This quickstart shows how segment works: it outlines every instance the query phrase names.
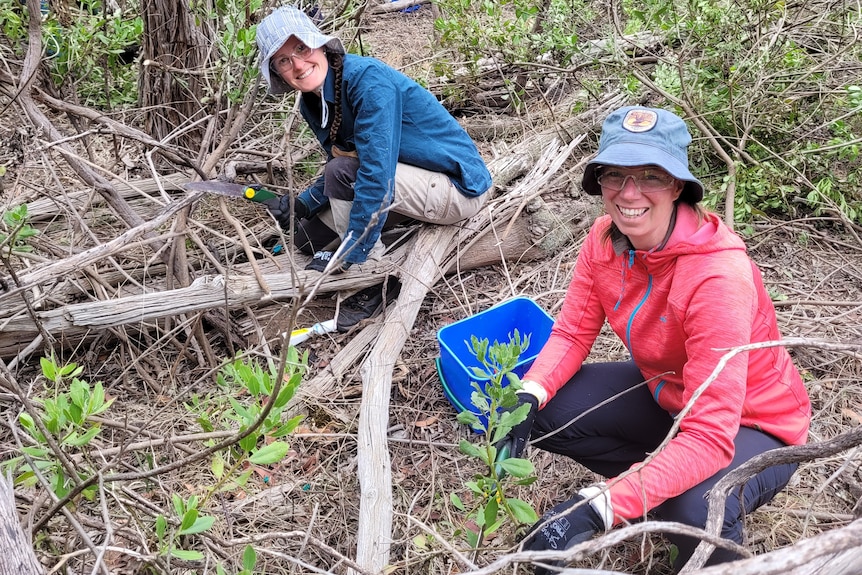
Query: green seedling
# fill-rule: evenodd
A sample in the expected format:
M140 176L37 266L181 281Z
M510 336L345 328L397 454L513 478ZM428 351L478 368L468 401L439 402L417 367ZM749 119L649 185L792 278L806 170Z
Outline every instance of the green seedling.
M179 538L188 535L194 535L206 532L212 527L216 517L199 514L197 496L191 496L186 501L176 494L172 494L172 501L173 509L178 519L171 522L163 515L157 515L155 522L155 530L159 545L159 552L161 556L191 561L200 560L204 557L203 553L195 550L183 549L179 547Z
M517 525L534 523L538 518L534 509L523 500L509 496L512 486L532 484L536 479L532 462L521 458L509 458L507 453L498 454L495 444L504 438L513 427L525 419L529 408L525 405L512 410L518 403L516 391L522 388L520 380L513 370L522 354L529 346L529 335L522 339L516 329L507 343L492 342L472 336L468 346L482 367L472 367L473 375L481 381L488 380L484 388L474 381L471 402L484 418L467 411L458 414L459 421L483 432L475 443L461 440L459 447L463 453L480 461L484 469L464 485L473 495L473 505L469 508L455 492L450 495L450 501L474 523L476 528L464 527L462 532L471 548L478 549L485 537L495 532L509 520Z
M37 472L50 484L57 497L65 496L71 488L72 481L50 446L45 432L54 437L61 449L80 450L82 454L101 430L99 425L91 422L89 418L104 412L112 405L114 399L107 399L101 381L92 385L79 378L83 368L73 363L59 366L54 358L42 358L40 362L43 376L53 384L53 389L48 389L44 397L32 397L32 403L40 410L35 415L24 411L19 416L19 423L29 439L22 449L23 455L11 459L3 464L4 470L14 473L16 484L30 486L38 484ZM95 486L83 491L84 498L93 499L96 490ZM87 466L78 466L80 479L87 476ZM34 416L39 417L38 426Z
M2 220L3 225L0 229L0 252L7 255L16 252L22 253L31 252L33 248L26 241L40 233L28 223L29 217L27 204L22 204L3 213Z

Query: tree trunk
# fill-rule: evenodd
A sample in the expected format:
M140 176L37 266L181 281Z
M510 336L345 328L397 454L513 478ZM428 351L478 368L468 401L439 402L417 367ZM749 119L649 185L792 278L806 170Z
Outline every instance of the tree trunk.
M143 40L143 65L139 82L140 104L145 112L145 132L157 140L165 141L180 128L187 126L200 114L203 93L202 76L186 72L199 69L205 65L210 42L195 25L188 3L165 0L149 0L142 3L142 15L144 23ZM192 156L196 156L204 137L205 127L201 125L184 131L175 139L177 144L195 152Z

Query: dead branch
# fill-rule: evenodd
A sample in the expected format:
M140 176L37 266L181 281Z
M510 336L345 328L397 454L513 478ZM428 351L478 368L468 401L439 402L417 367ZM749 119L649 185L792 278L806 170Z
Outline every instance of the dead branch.
M713 535L719 535L724 517L725 501L733 489L742 485L762 471L774 465L806 462L828 457L855 447L862 445L862 426L829 440L816 443L794 446L789 446L772 450L755 457L723 477L709 493L709 504L708 517L705 531ZM715 547L706 542L701 542L692 557L680 572L681 575L691 573L703 566ZM835 549L835 551L842 551L846 549ZM862 562L862 554L858 560Z

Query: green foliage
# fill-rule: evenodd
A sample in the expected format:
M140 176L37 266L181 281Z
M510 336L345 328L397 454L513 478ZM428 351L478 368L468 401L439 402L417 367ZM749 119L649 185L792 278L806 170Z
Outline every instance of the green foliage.
M483 58L498 57L501 64L511 64L517 62L536 62L541 55L545 61L567 65L578 51L579 36L576 27L594 16L590 4L579 0L553 0L549 3L545 14L539 14L544 2L533 0L511 0L474 2L470 0L442 0L437 3L442 15L434 23L435 28L440 34L440 41L443 46L456 51L473 67ZM541 31L535 31L537 17L542 19ZM439 73L447 74L452 71L440 68Z
M200 514L198 507L199 503L197 496L190 496L186 501L176 494L172 494L172 505L176 518L171 522L162 514L157 516L154 523L158 546L159 554L165 557L172 557L183 560L193 561L203 559L204 555L200 551L180 548L180 537L203 533L209 530L215 522L215 517Z
M19 44L22 39L26 38L27 34L27 23L22 18L21 3L17 0L0 0L0 29L5 37L14 43Z
M39 234L39 231L32 227L28 222L29 218L27 204L22 204L3 213L2 220L3 225L0 229L0 248L10 251L25 252L31 252L33 247L27 244L27 240Z
M297 389L307 368L307 352L300 357L295 348L288 349L283 383L267 415L261 424L239 442L234 449L226 453L218 452L214 454L210 468L218 483L212 489L224 491L244 488L253 471L252 466L269 466L277 463L285 457L290 445L282 439L291 434L302 420L302 416L296 416L285 420L285 410ZM206 397L193 396L184 406L193 414L205 432L223 429L238 429L241 433L248 430L256 423L272 396L278 376L274 368L263 367L253 359L239 357L223 367L217 377L219 393ZM240 472L242 466L248 467Z
M228 392L227 399L231 408L225 412L224 417L239 424L240 431L245 431L258 419L273 392L277 374L274 369L264 368L254 361L243 359L238 359L224 367L218 378L219 385L224 386ZM252 462L258 464L271 464L283 458L287 451L287 443L277 441L258 449L257 445L264 436L279 438L291 434L303 417L298 415L283 423L283 413L289 401L295 394L304 374L307 363L307 353L300 359L295 348L291 347L288 352L288 359L282 387L274 401L270 412L259 427L239 443L239 447L248 454ZM236 389L241 389L250 400L244 404L234 397Z
M247 545L244 549L242 557L242 569L235 574L237 575L252 575L257 562L257 555L255 550L251 545ZM216 564L216 575L227 575L228 572L225 569L222 564Z
M251 466L266 466L278 463L286 456L289 446L287 442L279 439L291 434L302 419L300 415L283 421L288 403L295 393L306 370L307 353L300 357L293 346L288 351L283 383L275 396L278 373L273 367L262 367L256 360L241 356L225 365L217 375L218 393L206 398L195 396L185 405L207 432L226 428L246 432L259 420L266 405L272 400L271 409L258 427L240 441L229 453L215 452L210 467L217 483L208 488L210 494L200 500L194 495L185 500L176 494L172 496L174 516L171 520L163 515L156 516L154 527L162 556L190 560L202 559L203 555L198 551L180 546L182 537L203 533L209 530L215 521L214 517L201 514L201 510L213 493L244 488L252 472ZM249 546L244 551L240 575L251 575L257 560L255 550ZM244 464L249 469L239 472ZM217 572L225 572L220 565Z
M502 454L499 461L495 444L502 440L511 429L526 418L530 406L523 405L509 412L518 402L516 391L521 388L520 380L512 371L517 364L520 356L529 346L529 335L522 339L516 329L506 344L472 337L468 347L480 364L480 368L471 368L478 380L488 380L483 389L474 380L471 401L484 418L468 411L458 414L459 421L483 432L475 444L462 439L459 446L463 453L482 462L484 470L464 484L472 495L473 503L470 509L456 493L450 493L450 502L476 524L477 529L466 526L459 531L473 549L478 548L484 537L498 530L509 519L517 525L533 523L539 518L529 503L507 495L513 485L529 485L535 481L533 464L523 458L507 458Z
M834 92L823 87L831 78L818 71L828 59L839 61L843 56L828 53L830 44L811 45L808 26L787 25L804 20L799 12L788 16L788 7L782 3L748 0L742 2L699 0L683 3L667 0L623 1L627 33L648 31L661 37L665 46L679 46L676 57L663 57L648 73L655 85L674 98L682 100L715 130L727 152L736 157L747 156L736 167L734 218L743 223L760 214L794 215L797 197L807 197L818 210L822 199L851 219L859 221L859 199L847 198L848 184L859 167L833 173L828 167L836 158L840 162L857 162L860 127L859 106L862 101L862 89L853 84ZM847 36L845 17L837 7L834 13L818 15L816 35ZM721 163L712 158L710 145L696 134L691 156L705 158L705 165L697 166L702 173L726 173ZM811 151L810 141L800 140L799 133L821 133L817 125L830 116L840 118L827 124L834 136L820 154ZM707 200L709 206L717 207L731 182L726 180L710 187L713 193ZM799 190L809 182L816 182L816 189ZM628 91L635 94L637 86L627 82ZM739 152L731 146L743 146Z
M127 48L139 44L143 30L143 22L140 16L126 16L120 12L110 13L94 3L84 2L73 12L73 16L65 26L58 21L53 11L46 14L43 20L43 40L54 82L60 86L69 85L76 91L81 102L86 105L101 108L113 108L137 103L137 68L123 63L122 56Z
M137 63L129 63L130 50L140 46L145 25L135 4L112 12L97 0L86 0L72 6L62 24L53 10L45 9L41 15L43 50L53 80L57 85L77 94L76 100L85 105L99 109L124 108L138 103L137 85L140 67ZM263 1L218 0L214 3L191 1L190 8L198 27L211 29L204 32L213 39L214 54L212 66L202 71L207 77L201 84L211 91L203 95L201 103L205 105L225 96L231 103L241 101L254 86L259 76L254 60L256 56L255 27L248 16L262 11ZM22 55L27 43L27 23L18 0L0 0L0 28L18 54Z
M11 459L3 463L4 471L15 474L15 484L30 486L38 484L37 471L49 483L54 493L59 497L66 496L74 483L50 446L43 428L56 440L61 449L76 450L86 448L100 432L100 426L89 421L90 417L101 414L109 409L114 400L107 399L101 381L91 385L78 377L83 372L83 368L74 363L59 365L54 358L42 358L40 362L43 376L54 386L46 391L45 397L37 396L32 398L32 403L39 408L39 425L30 413L24 412L19 415L19 423L29 440L23 450L23 455ZM84 465L80 465L78 477L85 478L90 470ZM82 492L85 498L92 499L95 493L95 486Z
M214 3L192 1L191 6L197 26L214 26L214 47L217 54L213 68L209 71L210 77L206 83L213 91L204 96L203 103L207 103L213 99L223 95L232 103L241 102L258 79L259 73L254 61L257 51L255 39L256 35L256 25L252 25L247 15L262 12L263 0L252 0L248 2L237 0L218 0Z
M797 217L806 206L815 213L836 212L853 221L862 222L862 194L859 183L862 128L862 89L856 77L845 73L862 55L855 37L860 18L857 6L849 4L796 4L759 0L692 0L682 3L671 0L623 0L618 12L623 34L641 34L633 41L620 39L604 18L582 2L515 0L498 1L440 0L441 15L434 24L444 46L456 52L476 78L481 60L485 74L491 58L515 103L524 102L523 74L537 75L531 62L565 67L578 63L578 72L572 79L597 97L623 90L632 102L643 101L687 115L694 112L711 131L708 135L695 132L690 154L693 169L707 185L707 205L724 212L725 191L734 187L734 219L744 224L763 214ZM736 162L737 180L722 180L728 169L713 149L716 142ZM449 85L445 98L464 101L467 88ZM451 77L453 70L444 62L438 63L438 74ZM600 53L592 41L607 41L608 52Z

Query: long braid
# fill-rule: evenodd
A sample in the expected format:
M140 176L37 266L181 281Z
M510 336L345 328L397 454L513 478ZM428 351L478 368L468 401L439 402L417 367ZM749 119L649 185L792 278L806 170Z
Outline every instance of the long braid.
M337 135L342 119L342 104L341 106L342 92L343 62L343 55L338 53L330 53L330 65L333 69L335 73L334 78L334 113L329 132L330 140L331 144L335 144Z

